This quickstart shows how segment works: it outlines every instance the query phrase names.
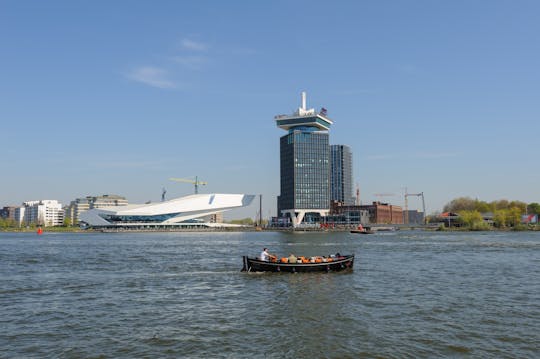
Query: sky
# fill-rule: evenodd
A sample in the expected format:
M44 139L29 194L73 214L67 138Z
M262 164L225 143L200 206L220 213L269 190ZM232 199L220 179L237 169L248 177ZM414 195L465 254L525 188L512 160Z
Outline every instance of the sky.
M330 131L330 143L352 147L354 180L364 205L377 199L403 206L405 193L424 193L427 213L436 212L454 198L466 196L485 201L502 199L540 202L537 140L540 133L540 1L461 0L447 1L418 0L328 1L50 1L0 0L0 142L3 154L0 176L0 206L17 205L29 200L56 199L65 204L79 197L104 194L122 194L132 203L159 201L164 187L168 199L193 194L193 185L168 180L173 176L208 181L199 192L262 194L263 217L276 216L276 198L279 194L279 138L286 133L275 125L274 115L292 113L300 106L301 92L306 90L308 108L326 108L334 124ZM226 218L256 217L258 199L249 207L227 214ZM409 209L421 209L420 199L409 197Z

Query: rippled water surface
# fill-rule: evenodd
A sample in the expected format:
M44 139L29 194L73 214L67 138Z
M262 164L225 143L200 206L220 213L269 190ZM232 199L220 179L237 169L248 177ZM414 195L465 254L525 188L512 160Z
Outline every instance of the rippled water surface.
M365 236L346 233L146 233L114 234L0 234L0 357L124 358L141 357L235 358L248 357L340 358L375 357L395 358L408 357L540 357L540 233L437 233L406 231ZM339 252L356 254L354 271L349 273L259 274L240 273L243 254L257 255L264 246L278 254L323 255Z

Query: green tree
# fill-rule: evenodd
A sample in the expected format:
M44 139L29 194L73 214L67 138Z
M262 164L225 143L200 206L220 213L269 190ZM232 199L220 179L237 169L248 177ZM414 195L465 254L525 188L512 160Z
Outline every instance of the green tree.
M508 210L509 219L508 217L509 223L510 225L514 227L519 225L521 222L521 216L524 212L518 207L513 207Z
M483 223L483 218L479 211L473 210L463 210L458 212L461 222L466 226L472 229L473 227L477 226L481 223Z
M508 210L504 209L499 209L501 210L495 210L493 220L496 227L501 228L505 228L508 222Z
M443 211L446 212L458 212L466 210L471 211L477 211L481 213L490 212L494 209L491 204L484 201L481 201L477 199L473 199L469 197L461 197L456 199L455 199L450 202L444 206Z
M475 200L469 197L462 197L455 199L450 202L444 206L443 211L446 212L457 212L467 210L474 210L475 208Z
M527 213L532 214L540 214L540 204L535 202L528 204L527 209Z
M516 208L518 208L521 213L525 213L527 208L527 204L525 202L517 201L510 201L508 207L509 209Z
M475 205L475 209L479 212L481 213L492 212L492 207L487 202L483 201L477 201Z
M3 218L0 218L0 228L4 229L9 228L8 220Z
M500 200L491 202L491 204L494 210L508 209L509 207L509 201L505 199Z

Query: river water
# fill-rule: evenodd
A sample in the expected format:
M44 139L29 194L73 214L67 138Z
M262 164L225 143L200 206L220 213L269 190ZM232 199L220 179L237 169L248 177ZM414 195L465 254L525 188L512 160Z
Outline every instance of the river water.
M188 233L56 234L0 233L0 358L50 358L156 358L251 358L255 357L320 358L485 357L506 358L540 357L540 233L460 233L400 231L381 234L248 232L244 233ZM337 253L356 253L354 271L347 273L260 274L240 272L243 254L258 255L263 246L281 255L324 255Z

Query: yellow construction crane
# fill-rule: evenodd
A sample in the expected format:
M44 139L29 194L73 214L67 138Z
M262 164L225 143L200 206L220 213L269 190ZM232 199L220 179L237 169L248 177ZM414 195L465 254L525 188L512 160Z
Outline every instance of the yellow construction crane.
M195 194L198 194L198 186L201 185L207 185L207 182L199 181L197 176L196 175L195 180L182 178L170 178L171 181L175 181L180 182L190 183L194 184L194 188Z

